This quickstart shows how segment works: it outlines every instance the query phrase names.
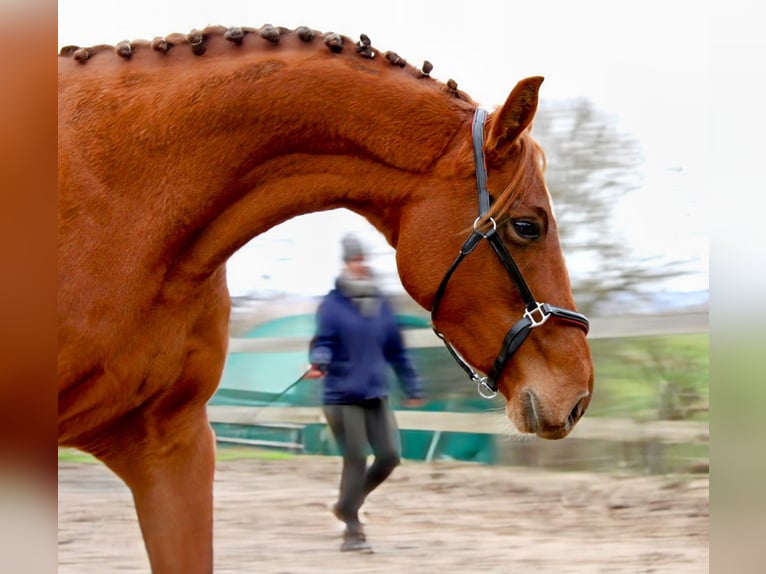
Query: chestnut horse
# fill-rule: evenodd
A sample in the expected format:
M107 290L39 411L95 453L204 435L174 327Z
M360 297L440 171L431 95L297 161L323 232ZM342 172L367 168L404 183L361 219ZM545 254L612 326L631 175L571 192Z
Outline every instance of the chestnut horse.
M562 308L575 308L550 200L543 178L544 155L529 134L542 77L520 80L503 106L476 123L477 105L451 80L445 84L431 78L429 62L417 69L392 52L379 52L364 34L359 41L302 27L294 30L265 26L259 29L210 27L193 33L108 46L62 48L58 60L59 443L92 453L118 475L131 490L154 573L212 571L212 489L215 440L206 416L206 404L218 385L227 348L230 301L224 274L226 260L251 238L299 214L345 207L366 217L394 247L402 283L413 298L427 310L440 303L433 322L462 363L485 388L498 389L505 399L507 416L520 431L558 439L566 435L587 407L593 388L593 369L582 316ZM547 304L529 308L529 290ZM494 378L477 376L467 362Z

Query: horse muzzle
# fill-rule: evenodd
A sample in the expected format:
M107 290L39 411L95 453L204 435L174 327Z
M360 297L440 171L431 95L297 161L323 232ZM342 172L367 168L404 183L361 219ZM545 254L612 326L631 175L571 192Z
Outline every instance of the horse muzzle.
M510 400L507 407L508 416L517 427L519 431L530 434L535 434L541 438L549 440L556 440L566 437L584 414L590 401L591 394L587 392L579 395L572 406L559 415L554 414L545 404L532 389L526 389L521 392L519 413L515 418L512 412Z

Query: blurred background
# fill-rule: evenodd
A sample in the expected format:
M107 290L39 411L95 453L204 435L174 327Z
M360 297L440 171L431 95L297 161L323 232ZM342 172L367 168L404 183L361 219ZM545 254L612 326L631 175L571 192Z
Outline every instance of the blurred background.
M482 433L451 432L460 422L439 417L427 431L403 421L404 458L454 458L489 463L527 464L562 469L630 469L640 472L707 471L709 391L708 378L708 215L706 153L709 18L693 1L662 2L662 18L657 18L659 3L616 3L599 0L522 3L472 2L470 12L459 2L421 3L393 1L374 11L361 3L341 1L260 3L183 1L162 3L134 0L128 10L123 3L62 0L59 5L59 45L92 45L185 32L211 24L257 26L268 23L293 28L302 25L355 37L365 32L379 50L394 50L410 62L432 61L434 78L456 80L460 88L490 110L502 104L517 80L530 75L546 76L533 134L547 153L547 174L578 308L594 319L591 340L596 367L596 392L588 414L570 440L554 444L529 438L508 440L508 428L498 427ZM317 386L307 383L290 387L305 367L307 342L313 330L313 313L322 295L332 288L340 266L340 236L352 230L364 241L384 290L392 297L431 399L424 410L447 413L498 413L500 403L481 400L435 338L429 338L428 314L409 298L398 281L393 250L364 219L343 209L293 218L251 241L229 260L227 272L232 299L231 346L221 386L212 403L219 437L234 444L289 444L309 452L334 452L323 426L309 423L301 411L280 411L281 424L258 425L230 408L319 406ZM479 429L485 419L472 419Z

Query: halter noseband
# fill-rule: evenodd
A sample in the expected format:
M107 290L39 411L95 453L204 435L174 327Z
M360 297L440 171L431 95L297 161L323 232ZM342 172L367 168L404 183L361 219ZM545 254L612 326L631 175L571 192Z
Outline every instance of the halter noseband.
M474 222L473 231L463 244L457 257L447 271L436 292L431 312L432 325L435 318L448 283L454 272L466 256L470 254L483 239L488 241L521 295L525 305L525 310L521 319L513 325L506 335L491 371L487 376L482 376L465 361L446 339L443 334L433 327L435 334L444 342L447 349L459 365L477 385L479 394L488 399L495 397L498 390L497 381L507 363L529 334L531 330L544 324L552 317L565 321L584 330L587 335L589 328L589 321L583 314L536 301L513 258L496 232L497 228L494 218L488 218L491 228L487 231L480 231L479 224L490 210L490 198L487 186L487 174L483 146L483 134L487 111L479 107L473 117L472 132L479 205L479 215Z

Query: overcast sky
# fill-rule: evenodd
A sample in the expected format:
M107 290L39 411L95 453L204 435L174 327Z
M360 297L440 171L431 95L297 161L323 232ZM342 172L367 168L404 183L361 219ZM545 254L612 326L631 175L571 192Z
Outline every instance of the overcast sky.
M455 79L460 87L489 110L503 103L514 83L526 76L543 74L542 101L585 97L617 120L617 128L639 140L647 159L643 169L644 186L618 206L617 217L636 256L660 256L663 260L690 259L695 273L671 286L679 290L705 289L708 285L708 182L704 174L707 149L710 21L698 2L688 0L625 2L598 0L505 1L435 2L389 0L378 4L343 0L217 1L179 0L165 1L61 0L58 5L59 45L114 44L124 39L149 39L214 24L259 27L266 23L293 28L303 24L324 31L335 31L354 38L365 32L377 49L395 51L413 64L427 59L434 64L433 76L440 80ZM391 269L394 260L384 241L360 217L343 211L299 217L257 238L233 257L228 266L230 289L234 296L266 285L307 294L321 294L330 288L339 267L338 238L349 229L357 232L373 248L383 253L374 263L383 270Z

